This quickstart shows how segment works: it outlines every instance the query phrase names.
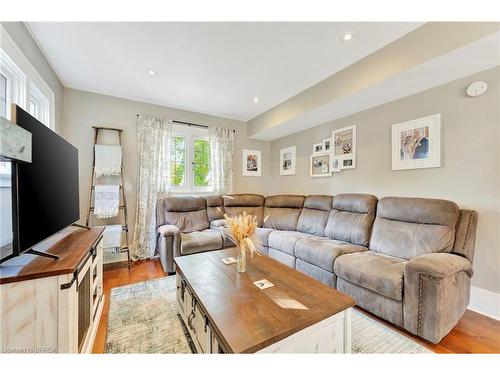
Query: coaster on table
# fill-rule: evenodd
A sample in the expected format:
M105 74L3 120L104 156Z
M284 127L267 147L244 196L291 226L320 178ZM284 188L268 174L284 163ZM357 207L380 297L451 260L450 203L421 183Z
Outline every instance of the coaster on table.
M224 264L228 265L236 263L238 261L233 257L229 257L227 258L223 258L222 261Z
M260 289L266 289L274 286L274 284L273 284L267 280L266 279L262 279L262 280L255 281L253 284L257 286Z

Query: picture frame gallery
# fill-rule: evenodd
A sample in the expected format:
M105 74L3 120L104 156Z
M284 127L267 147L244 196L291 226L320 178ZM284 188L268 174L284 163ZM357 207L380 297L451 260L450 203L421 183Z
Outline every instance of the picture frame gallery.
M332 175L332 173L340 172L344 169L354 169L356 166L356 125L352 125L343 128L332 130L332 137L325 139L321 142L313 144L313 152L310 158L310 177L327 177Z

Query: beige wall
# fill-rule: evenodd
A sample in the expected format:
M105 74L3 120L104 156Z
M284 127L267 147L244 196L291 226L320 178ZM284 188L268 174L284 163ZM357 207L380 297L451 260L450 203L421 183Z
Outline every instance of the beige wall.
M247 139L245 122L228 119L192 112L107 96L66 88L64 92L64 120L63 137L79 149L80 201L80 209L81 223L85 220L88 204L92 159L93 125L121 128L125 130L123 134L123 153L125 173L125 181L129 211L129 221L132 231L135 217L136 193L137 154L136 141L136 114L143 113L160 116L165 118L216 126L224 128L236 129L235 138L235 192L248 192L265 193L264 184L269 173L267 162L263 162L263 177L242 177L242 148L262 150L263 160L268 161L270 143ZM104 133L102 141L114 143L113 134Z
M2 22L1 24L15 43L38 73L54 93L55 99L55 131L60 134L62 133L63 121L63 103L64 87L34 40L22 22Z
M373 193L379 197L391 195L443 198L455 201L463 208L471 208L480 212L474 265L475 271L472 285L495 292L500 292L500 98L499 90L500 66L492 69L386 104L276 140L271 143L271 176L268 187L268 193L331 194L346 192L360 192ZM441 112L442 120L442 168L399 171L391 171L391 124L425 116ZM346 170L327 178L309 178L309 158L313 144L331 136L331 130L353 124L357 124L357 167L353 170ZM297 145L297 163L295 176L279 176L279 149ZM489 88L488 92L481 97L469 98L464 93L468 84L478 79L487 81Z

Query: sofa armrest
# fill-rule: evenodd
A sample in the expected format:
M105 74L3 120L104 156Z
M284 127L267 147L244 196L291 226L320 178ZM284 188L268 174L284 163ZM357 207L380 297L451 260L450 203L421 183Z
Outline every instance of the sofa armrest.
M408 275L418 273L422 273L439 278L451 276L459 272L467 272L471 278L473 271L471 262L464 257L447 253L434 253L418 256L412 259L406 264L405 271L405 277L408 272Z
M173 261L174 257L180 256L181 240L181 234L180 230L176 226L170 225L163 225L158 228L157 232L158 234L158 247L160 259L163 268L166 273L171 273L175 272L175 267Z
M468 306L470 294L470 279L472 275L472 265L467 259L460 256L446 253L434 253L415 257L406 264L404 272L404 297L403 302L404 324L405 329L434 343L438 342L456 325Z
M180 232L179 228L173 225L162 225L158 227L158 233L159 235L164 237L171 236L179 235L181 233Z

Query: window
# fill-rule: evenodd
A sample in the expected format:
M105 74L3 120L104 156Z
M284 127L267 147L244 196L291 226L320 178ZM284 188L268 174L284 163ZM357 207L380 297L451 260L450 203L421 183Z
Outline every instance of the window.
M29 109L30 114L36 118L39 118L39 109L38 105L35 101L31 99L30 102L30 111Z
M185 176L186 154L186 146L185 137L177 135L173 137L171 152L171 161L170 165L171 173L171 185L177 187L185 187Z
M195 188L203 187L205 188L211 186L210 165L210 145L208 140L204 139L198 139L194 138L194 156L193 160L194 180L194 184Z
M8 115L6 113L7 109L7 81L6 77L1 74L0 75L0 116L5 117Z
M41 122L45 124L49 124L49 112L50 102L34 84L30 82L30 94L29 111L32 116L36 118Z
M15 103L35 117L41 122L54 129L55 99L55 95L7 33L0 24L0 115L10 119L11 104Z
M182 192L208 192L212 190L211 170L211 161L210 144L208 140L208 130L192 127L174 126L174 133L170 153L171 158L170 163L170 181L173 191Z

